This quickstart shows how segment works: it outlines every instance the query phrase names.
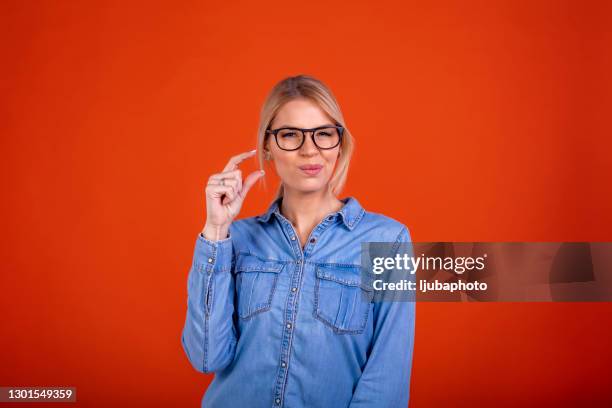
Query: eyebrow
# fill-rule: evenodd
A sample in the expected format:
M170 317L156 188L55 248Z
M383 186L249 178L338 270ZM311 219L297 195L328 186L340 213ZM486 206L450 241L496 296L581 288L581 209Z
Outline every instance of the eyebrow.
M293 128L302 129L298 127L291 125L284 124L278 127L276 128ZM327 123L329 124L325 124L311 128L314 129L322 127L332 127L336 126L335 124L331 124ZM306 127L305 129L307 129Z

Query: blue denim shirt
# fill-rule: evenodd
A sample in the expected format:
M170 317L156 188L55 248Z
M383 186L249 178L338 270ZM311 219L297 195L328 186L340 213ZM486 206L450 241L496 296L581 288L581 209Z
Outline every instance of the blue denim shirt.
M380 214L365 211L354 197L346 197L339 212L329 214L314 228L303 249L293 226L279 211L280 198L274 201L264 215L236 220L230 226L228 238L216 242L207 240L200 234L196 241L193 262L188 279L188 296L186 320L182 335L183 348L193 367L199 372L216 374L202 400L202 407L217 408L377 407L407 408L414 341L415 302L368 302L360 282L361 242L410 242L409 230L400 222Z

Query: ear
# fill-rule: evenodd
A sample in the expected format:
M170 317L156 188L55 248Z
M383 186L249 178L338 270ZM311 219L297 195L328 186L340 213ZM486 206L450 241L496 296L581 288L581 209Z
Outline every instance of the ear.
M265 144L263 148L263 152L264 160L271 160L271 153L267 146L267 144Z
M271 153L270 144L274 142L271 139L270 135L266 136L263 143L263 149L264 153L266 152Z

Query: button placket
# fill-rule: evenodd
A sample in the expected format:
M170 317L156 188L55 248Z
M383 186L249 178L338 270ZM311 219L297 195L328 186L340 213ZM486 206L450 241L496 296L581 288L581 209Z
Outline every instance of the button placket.
M295 329L294 324L295 315L297 308L297 290L303 273L304 265L304 254L297 238L297 234L294 228L289 221L279 213L277 219L281 224L281 226L289 240L290 245L294 253L296 260L294 271L291 277L289 297L286 308L283 313L286 319L284 324L283 337L283 341L281 346L280 365L276 379L274 394L274 400L275 406L281 406L288 375L288 365L291 352L291 348L293 333Z
M304 249L304 258L309 258L314 250L316 244L319 240L320 235L328 228L332 225L326 222L327 218L324 218L313 230L310 236Z
M297 239L297 234L292 224L281 214L277 212L277 218L289 239L289 243L297 257L296 262L296 271L291 278L289 300L287 304L287 308L284 312L287 319L283 333L283 342L281 348L281 362L276 381L274 397L274 402L277 407L281 404L287 382L288 374L288 363L291 352L291 348L294 326L292 322L295 317L295 312L297 308L298 294L298 290L304 271L305 259L309 256L318 240L318 236L327 228L331 225L329 222L334 220L334 216L330 216L322 220L315 228L308 239L307 244L303 250Z

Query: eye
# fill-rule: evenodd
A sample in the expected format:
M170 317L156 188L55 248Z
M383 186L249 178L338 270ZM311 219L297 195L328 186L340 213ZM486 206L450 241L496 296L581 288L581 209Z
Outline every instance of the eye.
M295 131L289 130L285 130L278 133L281 138L289 139L287 138L293 138L297 136L297 134Z
M322 131L317 134L320 136L328 137L331 136L331 133L324 131Z

